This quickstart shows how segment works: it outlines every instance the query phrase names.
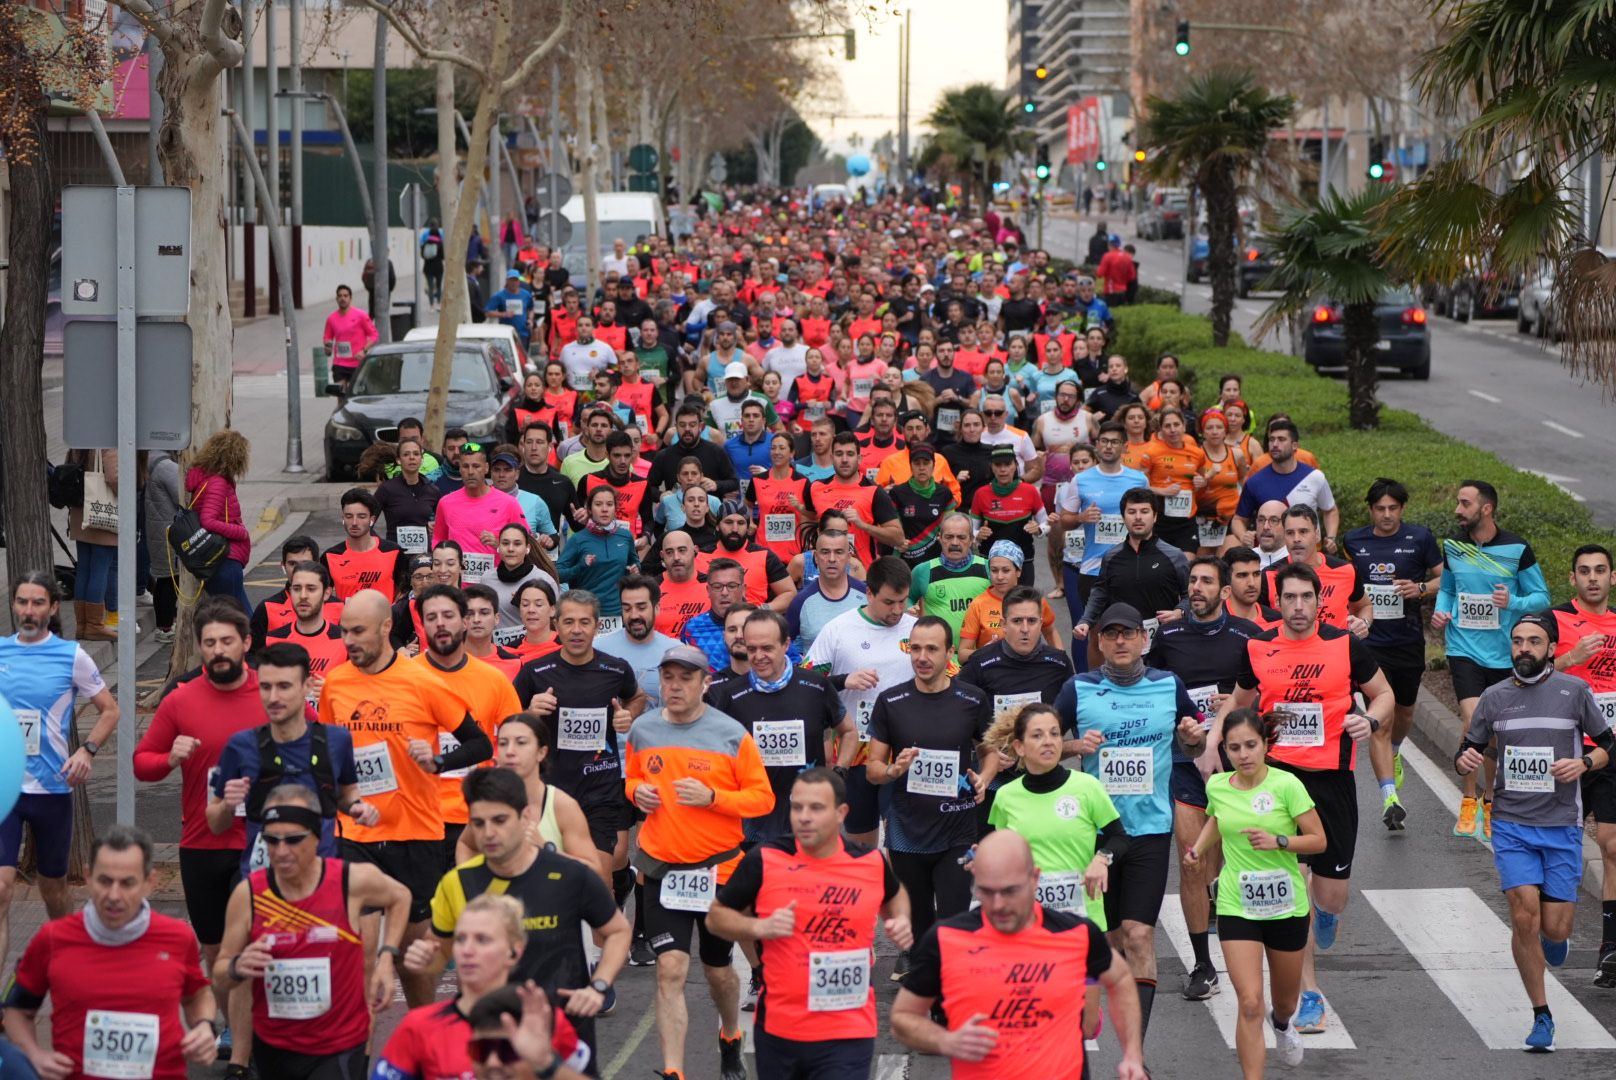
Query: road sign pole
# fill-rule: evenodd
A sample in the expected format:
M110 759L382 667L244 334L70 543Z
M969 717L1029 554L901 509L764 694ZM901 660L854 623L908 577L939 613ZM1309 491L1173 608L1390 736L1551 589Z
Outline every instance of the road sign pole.
M552 61L550 84L551 91L550 124L551 145L550 158L550 192L556 192L559 182L560 161L564 150L561 135L561 123L559 77L559 65ZM552 250L559 245L559 222L562 206L559 199L554 207L549 208L553 211L548 245Z
M116 593L120 615L116 648L118 679L117 701L119 710L117 760L116 821L129 825L135 824L133 757L136 740L136 680L135 655L136 631L136 544L138 495L136 481L136 289L135 188L121 185L116 190L117 325L117 373L118 393L116 455L119 479Z

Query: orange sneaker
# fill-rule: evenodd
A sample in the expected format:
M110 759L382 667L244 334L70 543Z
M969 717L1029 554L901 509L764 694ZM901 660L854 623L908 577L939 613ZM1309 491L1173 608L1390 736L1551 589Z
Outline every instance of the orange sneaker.
M1457 821L1453 829L1453 835L1457 837L1475 837L1477 829L1478 800L1472 797L1464 797L1461 801Z
M1490 800L1482 800L1480 808L1479 820L1481 828L1476 834L1478 839L1483 839L1490 842L1492 838L1492 813Z

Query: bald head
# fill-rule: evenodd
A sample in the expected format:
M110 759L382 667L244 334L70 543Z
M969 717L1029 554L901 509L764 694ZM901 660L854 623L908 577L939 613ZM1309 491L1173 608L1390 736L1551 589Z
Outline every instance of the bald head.
M665 574L677 582L687 582L694 574L695 545L689 533L683 530L672 530L665 535L662 542L661 557Z
M1032 921L1036 904L1038 873L1028 842L1016 832L1001 829L991 833L978 844L972 867L975 891L985 920L1001 933L1016 934Z
M1028 875L1035 868L1032 853L1026 838L1011 830L1001 829L991 832L978 843L973 865L979 877L985 868L991 873L1006 871L1013 874Z
M375 673L391 662L393 651L388 639L392 624L391 607L384 595L374 589L365 589L357 592L346 601L340 621L340 625L348 660L357 667L369 673Z
M1283 525L1287 504L1280 500L1267 500L1259 506L1254 524L1259 549L1265 552L1273 552L1284 544Z
M391 607L383 593L373 589L362 589L354 594L345 602L344 617L351 612L358 618L370 621L378 621L390 616Z

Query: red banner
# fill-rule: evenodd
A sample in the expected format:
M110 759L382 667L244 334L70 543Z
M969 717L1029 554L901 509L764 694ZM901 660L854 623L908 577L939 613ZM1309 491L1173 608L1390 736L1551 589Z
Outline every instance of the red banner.
M1101 151L1101 133L1099 117L1099 98L1091 96L1082 100L1078 105L1069 106L1067 118L1067 163L1076 164L1097 160Z

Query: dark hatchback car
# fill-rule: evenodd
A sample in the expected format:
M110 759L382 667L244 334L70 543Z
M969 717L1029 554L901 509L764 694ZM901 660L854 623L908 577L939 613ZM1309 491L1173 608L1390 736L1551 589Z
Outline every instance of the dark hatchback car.
M353 380L349 391L326 424L324 440L328 479L337 480L352 478L363 452L376 441L396 441L398 422L407 417L424 417L433 361L432 342L406 342L376 346L367 354ZM464 427L472 439L497 440L505 429L508 414L517 391L512 379L499 372L486 344L461 341L454 351L445 421L447 427Z
M1252 237L1238 249L1236 268L1238 297L1245 298L1250 296L1276 267L1271 254L1271 242L1262 237Z
M1425 380L1430 376L1430 339L1426 312L1411 289L1400 287L1384 291L1375 306L1378 336L1375 346L1378 369L1395 369L1414 379ZM1345 346L1341 304L1332 300L1322 300L1315 306L1304 333L1305 360L1316 369L1345 367Z

